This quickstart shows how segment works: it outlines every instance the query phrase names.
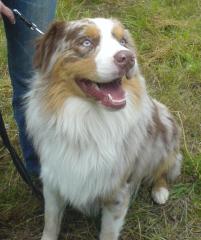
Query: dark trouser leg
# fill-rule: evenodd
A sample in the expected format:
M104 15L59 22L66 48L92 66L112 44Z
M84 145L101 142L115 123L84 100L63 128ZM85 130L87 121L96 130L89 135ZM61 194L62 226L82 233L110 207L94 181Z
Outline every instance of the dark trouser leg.
M23 96L27 93L33 72L32 66L32 62L34 53L34 43L37 37L40 37L40 34L30 30L19 20L17 20L15 25L10 24L5 18L4 21L8 47L8 60L9 72L13 88L13 106L14 116L18 126L19 132L20 142L27 169L29 172L38 174L40 169L38 160L30 139L28 139L26 132L26 127L24 114L23 101ZM3 2L12 9L17 8L24 15L29 19L38 25L42 31L46 31L46 29L54 17L56 5L56 0L4 0Z

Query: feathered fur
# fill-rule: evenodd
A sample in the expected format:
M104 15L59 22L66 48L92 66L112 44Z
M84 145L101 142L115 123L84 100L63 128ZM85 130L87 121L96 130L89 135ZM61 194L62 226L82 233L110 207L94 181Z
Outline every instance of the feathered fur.
M166 182L168 178L174 179L180 174L181 157L179 153L179 130L171 114L165 106L148 96L143 78L138 68L137 59L134 67L129 73L130 80L123 79L123 84L126 94L126 106L118 110L112 110L107 108L100 103L84 95L74 82L75 72L79 72L79 75L92 76L96 79L104 69L96 66L101 62L101 66L106 66L108 50L99 54L105 43L101 39L116 27L115 34L129 34L116 20L94 19L78 21L66 24L54 24L44 38L39 41L36 61L41 61L36 64L37 70L29 92L26 97L26 112L27 128L29 135L32 139L41 162L41 178L43 182L46 207L45 227L42 240L53 240L57 239L61 217L61 209L68 203L81 210L86 210L98 203L103 212L100 240L117 240L128 206L131 190L136 189L143 180L150 184L155 184L152 194L154 200L159 203L163 203L167 200L168 192L160 191L161 186L167 190L167 186L160 185L162 178ZM88 25L94 27L86 30L98 39L96 49L90 54L81 49L83 56L77 56L69 46L79 34L83 33ZM133 44L128 42L127 50L134 51ZM104 75L112 69L106 69Z

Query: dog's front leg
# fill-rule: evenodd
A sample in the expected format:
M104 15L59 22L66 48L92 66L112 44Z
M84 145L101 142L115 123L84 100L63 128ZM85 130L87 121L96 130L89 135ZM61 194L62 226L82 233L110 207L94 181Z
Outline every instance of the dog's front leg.
M125 215L126 215L129 204L130 195L129 186L130 185L126 184L120 189L121 190L112 197L112 198L104 203L102 211L102 220L100 236L100 240L117 240L124 222Z
M65 207L65 202L59 194L55 191L49 188L48 186L44 185L43 187L43 191L45 203L45 224L42 237L41 240L56 240L58 237L59 232L62 218Z

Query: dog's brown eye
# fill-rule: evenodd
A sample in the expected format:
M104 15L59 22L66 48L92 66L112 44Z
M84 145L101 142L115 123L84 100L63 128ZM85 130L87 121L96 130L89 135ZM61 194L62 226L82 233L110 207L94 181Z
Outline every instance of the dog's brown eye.
M91 47L92 46L92 42L88 39L87 39L83 41L82 44L84 47Z

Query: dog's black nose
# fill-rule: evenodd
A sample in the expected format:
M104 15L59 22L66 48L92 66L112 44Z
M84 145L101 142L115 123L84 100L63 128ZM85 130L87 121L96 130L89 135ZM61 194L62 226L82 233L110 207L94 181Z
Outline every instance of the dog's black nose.
M116 65L117 65L121 72L123 70L126 71L127 71L134 66L135 62L135 58L133 53L127 50L122 50L118 52L114 55L114 61Z

